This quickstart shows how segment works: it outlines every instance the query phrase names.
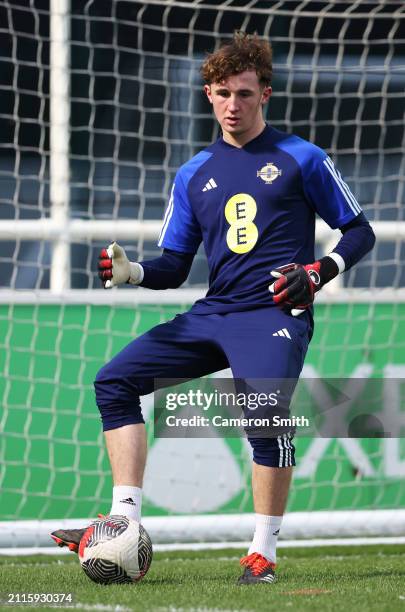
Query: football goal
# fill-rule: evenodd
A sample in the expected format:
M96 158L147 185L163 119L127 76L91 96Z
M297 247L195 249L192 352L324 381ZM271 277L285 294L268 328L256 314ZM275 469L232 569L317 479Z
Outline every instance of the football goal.
M203 251L197 253L189 279L180 290L156 292L128 287L104 292L97 276L97 252L115 238L135 261L158 256L156 241L176 169L219 135L203 93L198 69L205 55L240 28L270 39L274 50L274 92L266 112L271 125L310 140L325 149L343 173L378 236L376 247L359 265L328 285L317 297L316 329L302 376L310 378L353 378L405 379L405 175L404 138L405 8L398 2L360 1L162 0L136 1L56 0L27 2L5 0L0 7L1 70L0 115L0 549L49 547L48 532L54 525L80 525L110 507L112 481L92 386L96 371L131 339L189 307L206 289L207 270ZM405 536L405 447L402 424L395 437L351 438L297 438L297 463L282 537L287 540ZM155 544L239 543L249 539L253 530L253 508L250 490L250 447L243 438L177 439L153 437L153 397L143 398L143 412L148 425L150 449L144 491L144 522ZM319 220L316 233L317 253L327 252L340 236ZM404 388L399 383L385 401L403 413Z

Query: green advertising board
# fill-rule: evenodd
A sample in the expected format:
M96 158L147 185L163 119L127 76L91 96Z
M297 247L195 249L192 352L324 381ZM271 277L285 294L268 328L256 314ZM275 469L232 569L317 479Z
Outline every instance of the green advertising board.
M171 318L181 310L180 306L144 305L139 307L80 305L1 305L0 309L1 427L1 468L0 519L69 518L91 516L109 509L112 482L101 430L101 420L94 400L93 381L99 368L132 339L154 326ZM152 419L152 400L149 396L143 403L149 434L149 455L145 486L144 515L202 512L235 512L252 511L250 488L250 454L248 445L243 438L204 440L154 439ZM297 465L288 510L394 508L405 505L405 446L402 439L332 439L299 437L296 442ZM306 374L334 378L362 376L375 377L405 377L405 304L319 304L316 313L316 329L306 361Z

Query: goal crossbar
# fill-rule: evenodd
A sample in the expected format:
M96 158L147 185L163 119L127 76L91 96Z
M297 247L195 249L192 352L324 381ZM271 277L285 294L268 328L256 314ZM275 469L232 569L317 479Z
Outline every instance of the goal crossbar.
M0 241L20 240L35 241L39 240L53 242L54 248L51 263L51 292L59 294L70 289L70 268L67 264L69 251L69 245L76 241L89 240L104 240L109 242L113 239L118 240L157 240L161 227L161 222L153 220L146 221L142 220L118 219L114 220L90 220L72 219L68 221L55 217L43 219L29 220L3 220L0 226ZM379 241L405 241L405 223L390 221L377 221L372 223L372 227ZM338 240L339 230L331 230L323 220L316 220L315 241L321 244L325 253L330 252ZM330 286L328 291L330 295L337 294L342 281L338 277ZM392 299L392 290L385 293L383 300ZM360 301L369 300L373 301L373 294L363 296ZM174 299L170 298L168 302L178 302L179 297L176 293ZM203 295L199 295L191 301L194 301ZM59 250L58 245L64 247ZM184 302L184 295L180 301Z
M62 239L71 241L89 239L100 239L109 240L113 237L117 239L133 240L137 239L154 240L158 238L161 227L161 221L121 219L115 220L85 220L75 219L62 223L52 218L31 220L2 220L0 227L0 241L19 240L37 240L58 241ZM376 221L371 223L378 240L389 241L398 239L405 240L405 222L385 221ZM329 228L323 220L317 220L316 225L316 231L315 238L318 243L328 243L335 232Z

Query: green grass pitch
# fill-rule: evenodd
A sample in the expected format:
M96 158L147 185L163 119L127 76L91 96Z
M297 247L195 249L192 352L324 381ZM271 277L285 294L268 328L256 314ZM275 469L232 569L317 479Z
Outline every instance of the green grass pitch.
M227 550L213 551L156 553L148 574L139 584L131 585L103 586L92 583L81 570L76 555L57 556L0 557L0 587L3 603L8 593L74 593L73 609L125 612L125 611L188 612L271 610L336 611L405 611L405 545L366 546L295 549L279 549L278 582L272 585L236 586L239 573L238 557L245 551ZM39 610L24 604L12 607L25 610ZM11 610L2 603L0 610ZM40 609L50 609L41 603Z

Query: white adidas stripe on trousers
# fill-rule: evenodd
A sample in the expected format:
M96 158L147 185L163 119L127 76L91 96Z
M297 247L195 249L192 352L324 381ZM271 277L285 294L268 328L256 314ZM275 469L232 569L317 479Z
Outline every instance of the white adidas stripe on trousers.
M290 434L284 434L277 437L280 454L279 455L279 467L287 467L292 466L292 449L291 438Z

